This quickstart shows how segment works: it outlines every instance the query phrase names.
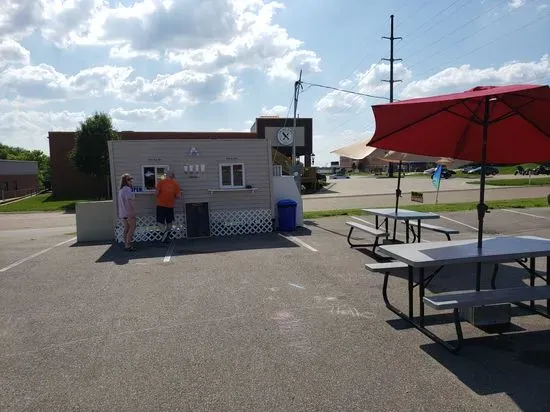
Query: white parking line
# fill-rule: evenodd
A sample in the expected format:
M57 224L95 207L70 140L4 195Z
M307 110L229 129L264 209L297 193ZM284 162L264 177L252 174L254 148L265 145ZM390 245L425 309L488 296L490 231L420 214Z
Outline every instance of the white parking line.
M23 263L41 255L48 252L57 247L73 241L77 239L78 238L74 237L72 238L67 240L59 243L49 248L40 251L27 257L20 260L12 264L1 269L0 268L0 272L4 272L17 266Z
M504 209L500 209L507 212L519 214L542 219L546 220L550 220L550 218L542 216L530 214L530 213L516 211L514 210Z
M464 226L469 228L475 231L478 231L478 228L475 227L464 223L450 218L444 216L440 216L440 218L445 219Z
M313 252L317 252L319 251L301 240L293 236L287 236L280 233L278 234L283 237L300 246L302 246L308 249Z
M169 247L163 260L164 263L166 263L170 262L173 252L174 254L175 244L175 240L172 240L172 241Z

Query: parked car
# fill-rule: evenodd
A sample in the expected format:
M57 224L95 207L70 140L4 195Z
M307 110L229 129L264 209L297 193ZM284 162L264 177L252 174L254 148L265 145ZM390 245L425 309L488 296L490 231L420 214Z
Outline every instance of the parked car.
M453 170L447 169L448 168L443 168L441 173L441 177L445 179L449 179L453 175L457 173ZM432 179L435 172L435 169L432 169L430 176ZM428 170L430 170L429 168Z
M490 166L485 166L485 171L486 175L495 175L499 173L499 171L496 167ZM477 167L475 168L471 169L466 173L471 174L481 174L481 167Z
M539 165L539 166L535 168L533 172L535 175L546 174L550 174L550 168L548 168L542 165Z

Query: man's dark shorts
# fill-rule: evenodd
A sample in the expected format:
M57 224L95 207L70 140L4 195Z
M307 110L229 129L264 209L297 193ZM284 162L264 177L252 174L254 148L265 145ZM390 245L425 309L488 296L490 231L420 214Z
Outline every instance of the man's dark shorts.
M156 212L156 216L157 222L162 223L162 224L166 223L168 224L173 222L174 220L174 209L172 208L165 207L161 206L157 206Z

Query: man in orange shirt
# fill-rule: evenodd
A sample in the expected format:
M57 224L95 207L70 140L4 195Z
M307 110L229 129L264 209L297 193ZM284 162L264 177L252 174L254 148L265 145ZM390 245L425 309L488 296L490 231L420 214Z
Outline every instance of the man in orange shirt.
M174 220L174 209L176 198L179 198L181 194L181 189L178 183L176 182L174 173L169 170L166 174L166 178L159 181L156 188L157 209L156 210L157 221L160 225L163 231L162 242L166 242Z

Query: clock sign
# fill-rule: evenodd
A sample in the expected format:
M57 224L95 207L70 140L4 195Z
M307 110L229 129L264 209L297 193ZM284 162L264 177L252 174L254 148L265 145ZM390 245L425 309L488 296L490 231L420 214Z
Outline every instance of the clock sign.
M280 128L277 134L277 138L278 142L282 145L290 145L293 143L294 139L293 132L292 128L286 127Z

